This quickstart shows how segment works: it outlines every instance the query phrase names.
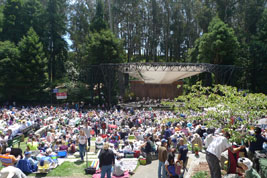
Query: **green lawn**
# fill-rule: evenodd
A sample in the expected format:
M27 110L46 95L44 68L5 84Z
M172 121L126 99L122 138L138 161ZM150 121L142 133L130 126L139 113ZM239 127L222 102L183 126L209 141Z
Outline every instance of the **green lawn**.
M45 177L52 177L56 176L63 177L77 177L81 176L81 177L85 176L85 172L84 170L86 167L86 162L76 161L77 162L72 162L66 161L56 168L51 170L48 174L31 174L27 176ZM92 176L90 175L88 175L89 178ZM91 163L92 162L89 162L89 166Z

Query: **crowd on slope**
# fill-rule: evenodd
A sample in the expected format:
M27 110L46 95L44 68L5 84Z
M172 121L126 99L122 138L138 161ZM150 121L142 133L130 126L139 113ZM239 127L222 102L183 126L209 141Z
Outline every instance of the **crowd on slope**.
M171 111L155 111L150 108L149 110L119 109L114 108L109 110L99 109L79 110L79 108L73 109L58 107L23 107L21 108L12 107L8 108L2 108L0 114L0 134L1 153L0 158L3 166L7 167L12 166L16 166L19 160L26 160L26 163L30 165L31 169L36 171L44 162L48 162L51 167L57 164L57 159L53 159L54 156L63 151L72 154L77 154L84 161L85 152L91 145L91 137L96 137L95 146L96 150L101 149L99 156L101 170L105 173L111 174L111 168L110 163L115 165L115 175L120 174L117 163L123 157L137 157L141 159L145 158L148 165L155 156L159 159L158 172L158 177L182 177L185 169L188 158L187 154L196 151L200 151L205 152L211 173L212 178L220 177L223 166L220 166L221 159L221 155L225 150L228 151L228 159L231 165L229 173L237 174L243 176L256 173L252 167L252 160L253 156L257 150L263 150L263 146L266 141L266 131L259 128L251 131L251 134L256 136L256 141L251 143L245 143L241 146L237 146L227 140L232 136L228 133L223 133L222 127L214 128L207 128L203 121L197 121L189 122L185 115ZM35 132L29 131L27 143L27 147L24 153L16 152L15 148L10 148L10 140L12 140L24 130L30 126L39 131ZM117 157L116 162L113 158L108 163L101 161L105 150L112 150L108 152ZM230 159L231 155L240 152L248 153L247 158L243 157L242 158ZM172 118L173 122L166 122L167 118ZM134 139L129 138L134 135Z

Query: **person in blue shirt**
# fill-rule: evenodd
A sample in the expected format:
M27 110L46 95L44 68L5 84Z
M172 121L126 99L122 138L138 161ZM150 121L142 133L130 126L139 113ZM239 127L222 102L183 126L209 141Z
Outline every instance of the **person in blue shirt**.
M169 153L168 158L165 162L165 167L168 174L170 178L179 178L179 176L176 171L176 167L175 162L174 160L175 156L174 154L170 154Z
M166 130L164 132L164 138L168 140L168 139L171 135L171 132L168 125L166 125Z
M263 137L261 134L261 128L257 127L256 127L254 131L255 131L255 136L256 140L255 142L251 142L249 146L249 150L252 154L256 153L254 152L258 150L263 150L263 146L264 142L267 142L267 138Z
M183 163L184 165L186 162L187 157L188 149L187 145L184 145L184 138L180 138L179 142L178 155L178 161Z

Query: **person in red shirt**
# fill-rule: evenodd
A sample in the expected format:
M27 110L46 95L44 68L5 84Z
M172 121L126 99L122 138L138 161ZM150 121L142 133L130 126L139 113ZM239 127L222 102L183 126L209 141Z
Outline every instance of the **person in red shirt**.
M105 134L106 127L106 123L104 122L102 122L101 125L102 130L102 134Z

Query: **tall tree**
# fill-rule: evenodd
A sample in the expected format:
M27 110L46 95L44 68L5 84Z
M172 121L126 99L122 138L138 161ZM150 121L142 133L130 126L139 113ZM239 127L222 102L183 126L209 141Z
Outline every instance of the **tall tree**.
M22 9L22 0L7 0L4 6L3 12L4 16L1 37L2 40L9 40L13 42L18 43L22 36L23 36L22 27L22 13L21 15Z
M50 82L53 82L62 77L63 77L64 71L64 61L66 61L67 55L68 46L67 43L64 38L64 35L66 35L67 28L66 23L67 25L67 18L66 13L67 7L66 0L48 0L45 23L46 24L45 28L44 41L45 41L44 45L46 49L46 53L49 59L49 76Z
M252 86L253 91L258 92L266 92L267 90L267 85L265 81L267 80L267 29L267 10L266 8L263 14L257 25L256 32L256 33L252 38L250 47L251 55L253 58L252 67L253 65L251 78L252 84L255 86Z
M3 11L3 7L5 6L1 5L0 6L0 33L1 35L3 24L3 16L4 18Z
M79 57L80 55L80 48L83 44L85 42L85 38L84 37L88 35L90 30L91 15L91 11L94 11L83 1L85 0L78 0L71 4L69 8L70 9L69 22L69 28L68 30L70 34L70 39L71 39L73 43L71 47L77 54Z
M22 13L21 11L23 18L20 20L22 20L23 30L22 28L24 36L28 32L31 27L35 30L39 37L41 38L42 42L44 42L42 38L44 34L44 28L45 24L44 19L45 13L44 15L45 6L38 0L27 0L24 4L22 8Z
M107 23L104 19L104 13L103 4L102 0L97 0L96 13L93 19L92 18L91 31L94 32L101 32L99 31L104 30L108 29L108 27Z
M203 34L203 36L201 36L197 42L198 48L198 57L197 57L200 62L206 62L214 64L234 64L234 63L237 58L239 46L239 43L234 33L234 30L222 21L217 17L215 17L211 22L208 29L208 33Z
M29 100L38 100L38 99L47 85L48 78L47 69L47 59L44 52L42 43L40 41L38 36L34 30L31 27L27 33L27 36L24 36L22 40L19 42L18 47L20 54L20 58L16 61L17 69L16 85L17 91L17 95L18 99Z
M15 44L9 41L0 42L0 74L1 72L0 81L0 101L14 101L15 97L16 88L14 86L16 82L15 80L17 75L16 74L17 69L16 62L19 58L19 51Z

